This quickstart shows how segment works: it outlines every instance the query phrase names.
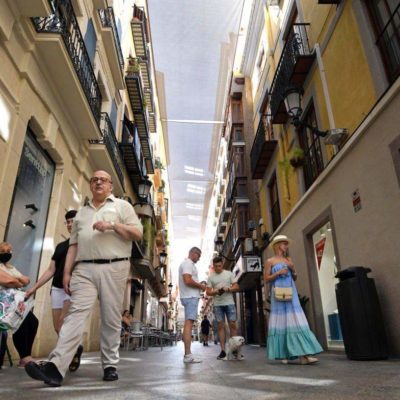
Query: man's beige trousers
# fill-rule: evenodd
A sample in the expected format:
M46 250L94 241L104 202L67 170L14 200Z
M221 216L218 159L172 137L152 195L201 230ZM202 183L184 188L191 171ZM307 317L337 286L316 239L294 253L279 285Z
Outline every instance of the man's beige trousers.
M101 321L100 336L101 360L103 368L117 365L119 360L119 352L121 325L121 309L130 265L129 261L121 261L108 264L78 263L74 270L70 281L71 301L69 312L62 326L56 348L49 354L49 360L56 365L60 373L64 376L81 341L85 323L97 298L99 298L100 304Z

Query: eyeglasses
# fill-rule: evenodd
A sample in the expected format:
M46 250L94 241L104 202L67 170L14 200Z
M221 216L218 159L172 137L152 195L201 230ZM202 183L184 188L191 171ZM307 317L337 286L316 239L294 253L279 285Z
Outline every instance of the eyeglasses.
M102 183L111 182L110 179L102 177L93 177L91 178L90 179L90 183L95 183L99 182Z

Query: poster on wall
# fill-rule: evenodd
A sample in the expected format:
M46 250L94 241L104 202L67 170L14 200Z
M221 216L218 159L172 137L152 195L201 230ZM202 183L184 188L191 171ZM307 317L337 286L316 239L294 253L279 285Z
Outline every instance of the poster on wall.
M324 249L326 240L326 238L323 238L315 244L315 250L317 261L318 270L320 270Z

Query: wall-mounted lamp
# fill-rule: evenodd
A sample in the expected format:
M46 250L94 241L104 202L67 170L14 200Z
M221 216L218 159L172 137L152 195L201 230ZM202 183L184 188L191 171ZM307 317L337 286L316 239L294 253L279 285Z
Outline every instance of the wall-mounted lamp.
M160 266L165 266L168 254L164 250L160 252L159 256L160 262Z
M168 285L168 294L171 295L173 286L174 285L170 282Z
M34 203L30 203L32 204L27 204L25 205L25 209L31 209L35 212L39 211L39 210L35 205Z
M143 177L143 179L139 182L138 187L138 196L140 201L142 202L146 202L147 199L152 185L152 182L149 180L147 175Z
M294 86L287 89L284 94L283 97L287 113L292 119L291 123L297 128L306 127L312 131L316 135L325 138L324 141L325 144L336 145L340 144L348 134L347 129L343 128L332 129L324 131L321 131L315 127L301 120L300 117L303 111L301 107L301 101L303 93L303 90L298 87Z
M33 221L31 220L26 221L23 225L25 227L30 227L31 229L35 229L36 227L33 223Z

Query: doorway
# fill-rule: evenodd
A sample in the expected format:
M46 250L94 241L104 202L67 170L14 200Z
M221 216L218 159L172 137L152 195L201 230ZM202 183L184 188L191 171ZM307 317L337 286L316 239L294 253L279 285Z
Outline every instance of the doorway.
M343 340L340 325L335 292L335 286L338 280L335 276L337 272L337 260L335 252L333 237L332 226L330 221L328 221L312 234L312 239L315 263L317 271L318 279L323 315L323 323L325 328L326 338L328 349L343 348Z
M31 282L35 282L37 278L43 245L55 169L54 163L37 142L32 132L28 127L21 155L10 211L8 218L5 240L13 246L13 255L12 264L16 266L19 271L30 278Z

